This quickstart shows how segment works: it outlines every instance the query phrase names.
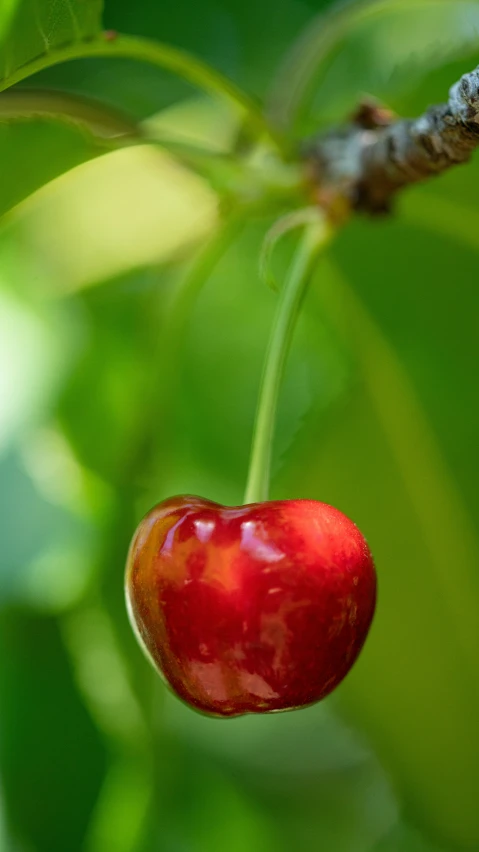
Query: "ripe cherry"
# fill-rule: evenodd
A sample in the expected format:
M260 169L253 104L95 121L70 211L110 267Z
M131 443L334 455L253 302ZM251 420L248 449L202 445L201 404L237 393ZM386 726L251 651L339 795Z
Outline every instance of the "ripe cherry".
M130 619L142 646L172 690L195 709L222 717L300 708L326 697L348 673L363 646L374 614L376 595L376 577L373 561L365 539L351 520L334 507L308 499L259 503L238 507L226 507L198 497L182 496L158 504L142 520L132 540L126 571L126 593Z

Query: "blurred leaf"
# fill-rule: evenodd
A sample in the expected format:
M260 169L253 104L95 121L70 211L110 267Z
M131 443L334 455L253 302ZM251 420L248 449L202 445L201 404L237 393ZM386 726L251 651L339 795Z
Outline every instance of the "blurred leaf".
M85 709L73 682L57 626L54 620L35 616L18 609L4 612L0 622L0 687L2 698L2 712L0 716L0 751L5 792L12 832L29 847L41 852L80 852L91 810L97 798L105 771L106 759L105 746Z
M281 850L295 849L301 852L315 848L318 836L327 848L338 852L364 852L390 829L397 819L397 808L394 796L380 767L367 747L352 730L338 720L328 702L302 711L261 717L249 716L234 720L231 724L219 726L212 720L193 712L168 695L166 701L165 730L181 734L182 740L193 749L200 749L203 754L233 775L249 795L257 797L279 831L278 843Z
M77 123L59 118L34 118L2 122L0 117L0 161L9 166L3 170L0 188L0 216L48 182L88 160L107 152L111 146L106 140L102 140Z
M342 121L354 110L360 98L366 94L386 103L396 113L406 115L421 114L433 102L447 102L450 84L478 63L477 36L479 24L479 6L476 0L459 0L456 7L447 0L426 0L426 5L419 5L414 11L400 5L387 14L366 20L360 26L352 29L329 58L304 115L304 122L298 127L301 134L313 133L331 123ZM439 73L446 63L453 69L449 75ZM427 4L432 2L436 3L436 9L430 9ZM421 85L426 77L429 82L428 86Z
M447 466L453 470L457 487L463 498L476 530L479 517L479 496L473 481L471 466L476 464L475 441L479 427L479 408L476 386L477 347L475 331L475 308L478 296L474 273L477 263L477 250L473 248L467 211L475 193L475 165L458 169L428 187L419 188L408 193L404 219L401 203L396 218L376 224L374 229L359 220L342 234L334 253L343 275L355 288L403 365L404 372L410 376L424 411L438 440ZM423 196L434 214L436 194L438 198L438 211L442 212L441 196L443 185L448 200L456 204L456 199L465 198L466 219L458 215L451 217L451 234L447 235L445 227L437 234L408 219L416 195L420 196L418 211L424 210ZM458 245L457 233L462 227L469 238Z
M324 419L317 407L281 478L281 492L324 500L338 506L357 521L371 543L379 571L379 605L372 631L360 660L337 693L362 725L396 780L409 810L425 829L444 843L459 848L473 847L479 839L474 776L478 755L474 721L479 711L473 649L477 641L474 614L479 601L474 535L477 515L472 515L472 534L465 524L455 485L449 485L416 411L411 409L403 387L407 380L395 365L387 343L373 351L377 334L364 325L353 301L349 323L343 326L344 335L357 335L359 365L370 373L365 380L367 396L359 386L344 399L343 407ZM408 233L408 259L401 244L401 225L393 222L383 226L381 235L369 234L375 249L365 243L364 225L356 224L341 240L336 250L341 264L373 299L390 337L393 328L401 335L402 351L426 346L431 350L412 362L413 367L433 359L436 372L441 365L433 344L436 334L445 346L437 321L441 302L435 289L436 305L427 291L430 284L445 272L448 246L436 239L434 253L428 252L427 277L420 263L411 275L413 251L427 251L422 235ZM334 311L347 299L337 281ZM454 410L455 436L463 425L458 410ZM421 315L415 338L414 311ZM447 382L439 386L442 407ZM455 314L448 309L447 322L450 328ZM457 261L451 261L457 283ZM392 444L391 429L397 433Z
M295 134L315 132L319 121L336 120L350 110L364 91L382 98L398 83L397 77L402 74L409 86L434 66L445 62L475 45L479 16L478 0L343 0L310 22L291 49L278 73L270 98L270 116L278 125ZM318 104L311 115L312 103Z
M128 760L124 756L113 763L108 773L89 827L85 847L86 852L104 852L109 849L118 852L132 852L139 849L143 833L149 828L148 819L148 810L151 806L152 790L151 778L143 765L138 766L134 760Z
M372 852L453 852L452 847L439 846L431 840L421 834L416 830L403 822L400 822L375 846Z
M447 187L441 186L441 192L431 192L430 190L423 192L415 192L413 196L403 199L401 209L404 219L421 229L431 232L435 235L443 234L446 239L457 242L458 249L464 248L479 251L479 209L457 201L447 195Z
M128 0L106 0L105 27L123 33L138 34L186 49L207 61L249 91L262 95L268 85L271 73L296 32L306 23L311 13L332 4L333 0L309 0L300 4L293 0L283 0L280 5L274 0L265 0L261 3L227 0L219 6L216 0L202 0L200 8L189 0L178 0L174 4L154 3L149 0L139 0L134 5ZM38 75L38 83L48 87L82 93L120 107L138 119L144 118L191 95L191 89L182 81L144 64L118 60L91 59L51 68Z
M159 775L153 809L162 814L152 825L142 848L147 852L159 849L165 852L176 852L181 849L190 852L222 852L226 849L236 852L283 852L280 835L272 817L262 806L255 796L235 777L206 756L189 745L171 736L171 731L165 730L158 738L159 746L164 757L163 770Z
M326 778L338 772L356 769L373 759L367 746L354 731L336 717L331 702L323 702L313 707L305 708L302 712L280 713L269 716L251 715L238 718L231 724L219 726L215 720L194 712L168 692L165 696L165 726L173 732L181 734L182 739L209 754L224 765L232 765L246 777L253 775L258 786L282 789L297 784L299 779L313 776Z
M94 605L87 605L64 617L62 632L73 663L76 679L92 715L100 729L112 740L136 751L138 758L144 758L144 738L147 733L142 712L129 684L124 661L121 656L111 623L106 613ZM144 772L149 767L143 766Z
M479 835L474 778L478 759L476 730L477 704L469 678L470 670L464 663L448 604L437 585L435 570L389 448L369 403L357 393L337 416L320 430L318 420L310 422L310 432L302 435L302 451L288 467L289 475L282 478L280 493L322 500L338 507L355 520L366 535L375 556L379 578L379 602L373 628L358 663L337 692L347 710L347 717L362 726L386 769L390 771L403 802L426 831L459 848L474 848Z
M7 0L0 11L0 82L8 81L8 77L18 68L46 53L66 44L92 38L100 31L103 0Z
M115 279L109 287L84 293L78 306L87 324L87 340L80 357L71 373L69 382L58 400L58 416L82 464L110 483L122 483L125 469L135 455L137 441L141 441L144 430L151 427L144 419L148 410L151 372L156 369L154 358L160 315L158 306L162 293L155 272L146 272L141 275L121 281Z
M149 264L165 262L208 235L216 222L217 208L216 197L203 181L183 168L158 149L145 145L116 151L78 167L41 190L9 218L8 228L15 231L10 236L48 269L51 292L64 293L95 284Z
M28 305L0 291L0 452L5 448L14 436L20 434L25 425L33 420L45 406L46 401L53 392L58 383L59 366L59 350L51 334L48 322ZM4 268L3 272L8 276L8 270ZM0 278L0 286L4 283Z
M476 607L479 600L479 579L473 567L479 563L479 542L473 521L443 458L441 450L408 378L392 348L372 317L334 268L329 272L335 277L337 289L345 291L344 296L352 316L352 328L357 337L358 361L364 377L364 383L401 474L404 485L416 514L423 538L435 567L437 585L450 610L457 638L462 649L465 664L471 667L469 680L473 682L479 648L479 627L475 618ZM451 575L450 565L455 563L455 573Z
M13 454L2 459L0 466L3 487L0 497L0 535L3 543L0 576L0 602L23 602L48 611L55 611L71 604L81 595L90 577L92 542L92 530L86 522L74 517L63 508L53 505L36 490L17 456ZM28 536L24 535L24 528L28 528Z
M170 493L202 493L222 502L236 504L241 500L246 475L259 377L269 328L277 297L260 281L257 260L265 230L263 225L251 225L225 256L211 276L192 310L175 366L178 372L176 402L170 413L172 425L168 445L168 460L163 453L157 453L153 460L152 487L144 501L166 497ZM336 396L347 374L342 355L327 329L302 319L297 333L294 350L288 366L284 391L281 397L274 466L294 437L301 422L316 395L324 401ZM316 374L310 367L311 363L322 365ZM288 258L279 247L278 258Z
M152 115L141 123L141 127L153 136L158 136L161 141L162 135L179 141L195 143L215 152L228 151L233 148L239 128L239 120L232 110L228 109L223 101L210 99L203 96L198 96L185 99Z
M133 141L134 125L123 115L107 107L106 113L96 101L39 90L15 90L15 96L10 92L0 94L0 161L8 163L9 168L5 170L0 188L0 216L46 184L83 163L112 151ZM199 143L209 148L230 149L238 123L231 110L227 110L222 102L196 97L159 113L143 123L142 128L148 135L176 140L180 143ZM192 175L189 184L186 170L180 167L175 171L174 160L166 159L159 149L157 163L164 162L165 173L157 187L157 196L162 197L161 187L170 185L174 194L181 190L183 195L193 196L195 189L198 195L202 185ZM92 183L99 195L105 190L102 183L105 166L91 176ZM144 209L144 216L157 216L158 207ZM129 161L134 164L136 154L126 154L124 171ZM135 199L135 207L145 207L146 198ZM153 168L156 156L152 148L148 170ZM72 176L72 191L68 182L64 192L75 192L75 180ZM63 110L64 115L50 115L47 110ZM164 204L171 205L173 197L167 197ZM123 182L115 181L117 191ZM199 196L191 200L200 205ZM78 180L84 181L88 171Z
M202 56L206 56L211 63L255 92L264 90L272 69L290 42L292 33L297 31L307 20L311 9L315 10L331 4L332 0L311 0L307 3L299 5L293 0L282 0L281 5L274 0L264 0L260 3L245 3L240 0L225 0L220 8L215 0L204 0L201 4L201 14L197 14L198 9L187 0L179 0L174 6L142 0L135 9L128 0L116 0L106 4L105 15L106 25L120 31L133 32L156 37L175 44L180 44Z

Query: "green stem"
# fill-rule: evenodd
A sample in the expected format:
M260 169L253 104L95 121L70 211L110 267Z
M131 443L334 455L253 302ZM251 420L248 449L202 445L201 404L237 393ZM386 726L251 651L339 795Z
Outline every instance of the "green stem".
M316 222L307 226L284 283L280 297L266 354L255 422L249 472L244 500L246 504L268 500L272 449L279 392L289 349L301 303L320 250L326 245L332 235L332 230L324 219L319 218L319 214Z
M162 43L147 39L123 35L118 35L113 38L102 36L92 40L73 43L57 49L21 66L5 79L0 81L0 92L40 71L67 61L95 57L112 57L136 60L168 70L196 86L225 98L241 113L245 114L248 124L257 136L267 138L279 150L282 146L280 140L274 136L259 106L245 93L232 82L207 64L183 51Z
M50 118L71 120L85 126L96 136L109 139L136 139L139 134L139 127L133 119L111 107L89 98L70 93L41 89L21 89L4 90L0 98L0 119L37 118Z

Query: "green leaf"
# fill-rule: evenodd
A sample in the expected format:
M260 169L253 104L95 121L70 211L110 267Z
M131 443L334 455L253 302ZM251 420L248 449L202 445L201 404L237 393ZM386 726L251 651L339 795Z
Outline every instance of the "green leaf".
M460 848L476 848L479 836L475 789L478 755L476 731L477 705L469 679L471 675L456 634L454 619L437 579L437 567L429 551L408 492L373 408L360 390L350 396L343 409L324 419L324 412L317 412L288 466L288 476L281 479L281 493L322 500L338 507L355 520L371 544L378 570L378 607L371 632L360 659L333 699L341 700L348 719L363 729L384 767L391 773L398 796L426 832ZM453 553L457 530L448 526L449 554Z
M0 473L5 490L0 497L0 534L3 544L3 558L0 570L0 604L20 601L48 612L57 612L69 606L82 595L91 576L88 566L92 564L93 540L92 531L88 524L75 517L64 506L52 504L51 495L41 493L37 483L33 482L25 465L16 454L11 453L0 461ZM29 463L39 468L52 462L47 458L34 458L34 452L44 448L31 446ZM25 512L29 519L30 538L24 537L18 519Z
M362 380L344 399L343 408L325 413L318 405L282 476L280 492L325 500L350 514L367 536L376 558L379 580L378 611L362 656L338 692L349 715L362 725L383 763L395 778L395 785L412 818L433 837L456 848L476 848L479 838L474 778L479 757L475 724L479 705L476 682L478 636L476 615L479 602L476 487L472 467L474 439L478 414L473 374L475 361L470 352L476 300L473 271L478 256L447 241L416 232L397 221L384 224L377 233L359 222L344 233L334 252L368 309L367 316L331 269L333 302L321 301L322 309L337 314L339 325L349 316L345 336L355 347ZM447 282L448 274L454 282L455 300L451 300L448 286L438 292L437 281ZM454 476L450 472L450 458L454 459ZM433 410L433 429L427 424Z
M22 258L29 255L37 265L40 252L48 268L50 292L71 292L130 272L134 269L169 261L208 236L215 224L217 216L217 197L202 180L176 163L159 149L143 145L114 151L96 160L84 163L45 187L20 208L13 212L8 224L9 238L16 252L21 245L17 263L22 264Z
M80 852L92 809L98 796L108 761L106 747L81 700L61 638L58 623L55 619L41 617L20 609L10 609L3 612L0 621L0 685L2 697L2 710L0 722L0 757L10 824L22 848L34 849L38 852Z
M401 820L374 848L371 852L448 852L443 845L439 846L431 840L422 835L416 830Z
M411 63L414 78L443 63L475 43L479 8L476 0L358 0L344 0L313 19L290 49L277 74L269 99L269 116L276 126L298 133L298 124L304 123L305 116L311 109L316 89L321 86L321 113L324 120L324 109L335 112L334 119L357 101L358 91L367 91L382 96L401 65L407 65L403 77L411 83ZM346 50L335 61L346 42ZM318 127L317 115L312 128Z
M42 118L0 123L0 162L8 164L8 168L3 170L0 188L0 217L45 184L84 162L107 152L111 147L109 141L96 138L86 128L65 119Z
M7 0L0 12L0 82L4 82L19 68L59 47L93 38L101 29L102 0Z

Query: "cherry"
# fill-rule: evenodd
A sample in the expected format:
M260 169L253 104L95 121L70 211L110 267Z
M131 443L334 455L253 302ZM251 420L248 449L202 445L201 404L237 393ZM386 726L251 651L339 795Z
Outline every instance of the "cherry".
M326 504L310 500L273 501L229 508L198 497L180 496L156 505L141 522L131 543L126 575L128 613L141 644L174 693L196 709L219 717L300 708L324 698L341 682L356 660L366 638L374 614L376 595L376 577L373 561L365 539L353 522L338 510Z

